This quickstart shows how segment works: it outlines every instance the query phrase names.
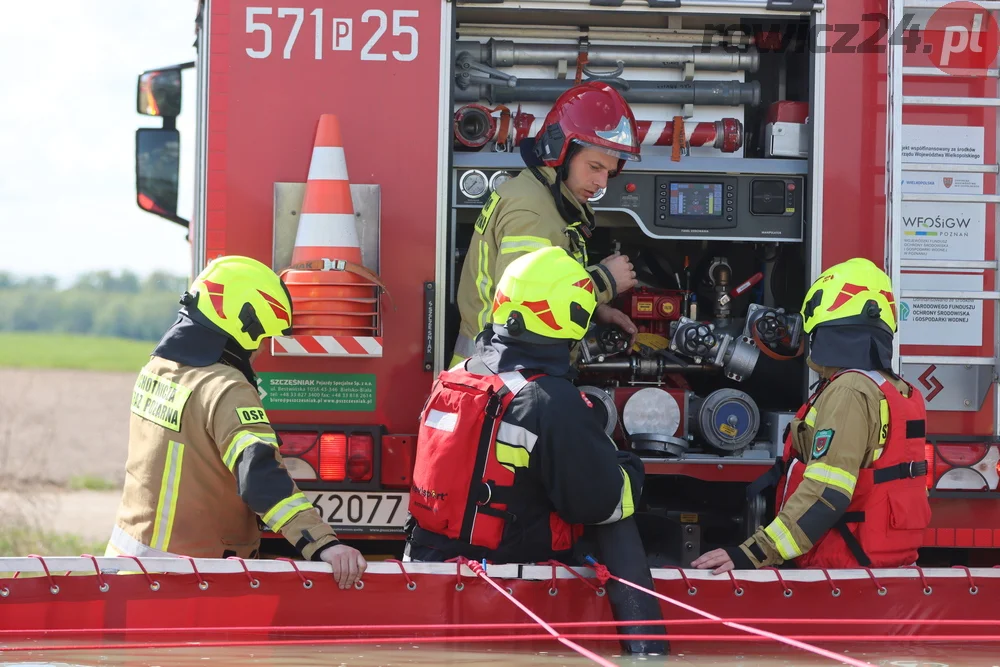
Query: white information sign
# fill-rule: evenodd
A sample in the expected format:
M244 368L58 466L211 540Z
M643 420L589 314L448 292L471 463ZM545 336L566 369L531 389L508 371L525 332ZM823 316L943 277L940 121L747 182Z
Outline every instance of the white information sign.
M985 249L985 225L986 205L980 203L926 202L915 201L902 203L903 230L902 259L961 260L983 260ZM984 164L984 127L970 127L920 125L905 125L903 129L902 162L933 163ZM925 172L903 171L903 193L966 194L983 194L983 174L952 172Z
M916 345L981 346L983 338L983 300L956 300L902 299L899 309L899 332L901 344ZM984 277L980 274L959 273L931 274L903 273L902 281L907 289L932 290L978 291L983 290Z

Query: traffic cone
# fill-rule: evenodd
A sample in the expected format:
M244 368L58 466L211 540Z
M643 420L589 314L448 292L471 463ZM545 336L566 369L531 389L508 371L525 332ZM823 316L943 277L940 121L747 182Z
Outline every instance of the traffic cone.
M377 330L378 302L378 280L363 264L340 125L336 115L324 114L319 119L290 267L281 273L291 295L294 309L292 335L374 336Z

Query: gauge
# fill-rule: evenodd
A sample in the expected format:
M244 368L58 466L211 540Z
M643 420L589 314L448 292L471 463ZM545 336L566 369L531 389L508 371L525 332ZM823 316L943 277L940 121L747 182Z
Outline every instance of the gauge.
M491 190L495 191L498 187L508 180L514 177L514 174L505 170L501 170L496 172L491 176L489 184Z
M460 177L460 189L463 195L471 199L477 199L483 196L487 192L488 186L487 178L483 172L479 170L468 170Z
M588 199L589 202L595 202L601 199L604 195L606 191L606 188L602 188L596 192L593 197Z

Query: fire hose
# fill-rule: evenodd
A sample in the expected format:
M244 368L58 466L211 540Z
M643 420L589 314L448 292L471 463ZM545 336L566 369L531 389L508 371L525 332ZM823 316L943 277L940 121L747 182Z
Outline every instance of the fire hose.
M537 136L545 119L520 111L514 114L502 105L492 108L476 103L462 106L456 113L454 119L454 135L456 147L479 149L491 141L496 141L499 146L506 146L511 140L515 146L526 138ZM735 118L723 118L713 122L693 122L687 121L683 123L683 140L687 145L697 147L708 146L718 149L724 153L732 153L742 148L744 135L742 122ZM664 121L637 120L638 138L641 145L670 146L674 145L675 123ZM492 115L497 111L501 112L499 121Z

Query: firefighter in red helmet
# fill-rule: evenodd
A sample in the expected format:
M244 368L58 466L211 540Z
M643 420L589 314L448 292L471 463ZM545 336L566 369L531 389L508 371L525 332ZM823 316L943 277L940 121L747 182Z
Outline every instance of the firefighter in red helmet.
M588 271L596 287L598 305L594 317L596 322L616 324L633 336L638 331L627 315L608 305L612 299L635 286L636 273L627 256L616 253L592 265L586 246L595 226L594 212L588 201L607 186L608 180L619 174L627 161L639 161L640 152L636 121L628 104L614 88L604 82L590 82L570 88L557 99L537 137L521 141L520 151L527 168L492 192L476 221L459 282L457 301L461 321L451 366L475 353L475 338L488 326L495 286L506 267L517 258L536 249L552 246L562 247Z

